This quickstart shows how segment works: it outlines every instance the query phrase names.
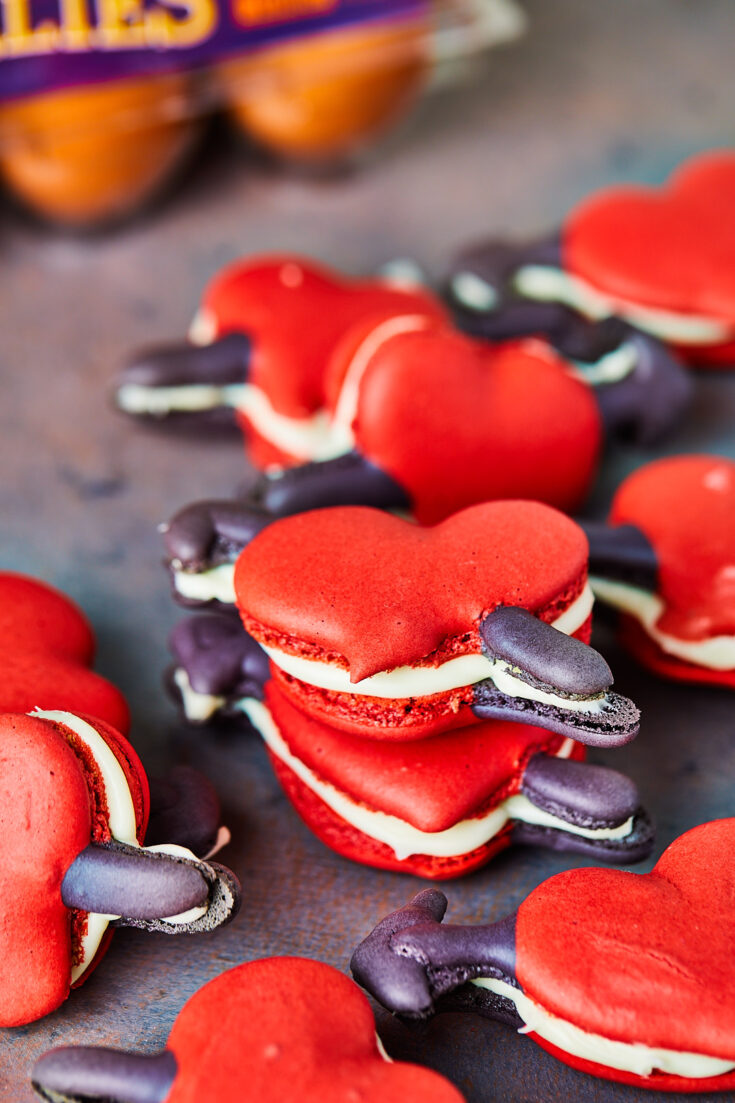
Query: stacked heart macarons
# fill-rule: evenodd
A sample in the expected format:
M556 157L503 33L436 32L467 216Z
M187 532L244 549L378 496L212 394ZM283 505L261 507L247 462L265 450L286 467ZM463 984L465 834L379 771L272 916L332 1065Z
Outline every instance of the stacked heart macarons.
M174 629L172 685L190 720L203 721L219 713L244 716L260 731L280 780L302 817L323 841L348 857L384 868L409 870L430 877L454 877L478 866L513 840L596 854L611 860L633 860L649 852L653 832L634 785L615 771L582 763L583 745L618 746L639 730L636 706L611 691L612 676L604 659L588 645L592 602L587 579L587 539L576 524L548 505L512 500L473 506L434 526L419 526L368 507L345 507L312 511L258 526L237 560L233 585L246 633L235 630L231 616L192 617Z

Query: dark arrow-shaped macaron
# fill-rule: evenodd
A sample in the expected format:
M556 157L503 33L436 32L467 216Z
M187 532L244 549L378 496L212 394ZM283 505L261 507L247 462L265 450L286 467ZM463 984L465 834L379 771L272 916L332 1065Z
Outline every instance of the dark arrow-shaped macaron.
M167 1050L152 1055L136 1054L100 1047L77 1046L58 1048L43 1055L34 1065L32 1076L34 1089L38 1097L51 1103L84 1103L95 1100L113 1100L117 1103L162 1103L168 1096L176 1077L177 1063L174 1054Z
M405 906L383 919L353 953L350 968L357 982L389 1010L407 1020L426 1020L438 1010L477 1010L485 994L465 989L457 999L450 998L474 977L491 975L515 986L516 947L515 942L515 914L494 924L477 926L442 926L447 907L447 898L440 890L428 889L419 893ZM509 1000L488 1001L487 1012L519 1027L523 1023Z
M212 783L196 769L182 764L172 767L164 777L155 777L150 779L151 801L151 812L145 839L149 846L170 842L186 847L198 857L208 857L229 839L229 832L222 824L221 808L218 796Z
M480 718L513 719L537 724L590 745L612 746L628 742L639 730L640 712L629 699L610 692L613 679L612 672L603 657L591 647L543 622L523 608L507 606L496 609L481 622L480 631L484 653L494 662L503 664L503 671L526 686L530 696L524 696L523 686L516 686L516 692L506 692L491 679L475 684L473 711Z
M113 921L116 926L133 926L168 933L196 933L214 929L234 917L239 906L239 884L229 870L215 863L199 862L182 852L135 848L116 842L106 844L92 844L80 853L65 873L61 888L61 898L67 908L119 917ZM178 917L196 911L201 914L193 914L179 923L167 921L171 917Z
M658 584L659 564L655 549L640 528L629 524L614 526L601 521L577 520L589 540L590 558L590 575L621 582L655 592Z
M615 316L593 321L564 303L526 296L517 277L527 268L562 268L561 245L558 236L525 243L490 241L462 252L453 262L446 284L447 295L454 310L457 324L467 333L490 340L506 340L521 336L539 336L547 339L560 354L573 363L581 376L594 388L608 433L646 446L660 439L680 422L693 397L693 382L675 356L663 343Z
M243 387L247 382L252 349L250 340L245 334L231 333L205 345L186 343L149 348L136 355L123 370L118 379L115 400L121 410L142 419L169 422L182 426L188 423L201 427L237 427L236 411Z
M583 1072L651 1089L687 1092L731 1091L735 1082L735 1045L731 975L734 819L725 819L697 826L673 842L647 874L597 868L572 869L557 874L536 887L513 914L490 925L443 925L447 899L438 891L423 892L381 922L355 951L351 963L355 978L387 1008L407 1020L423 1020L440 1011L466 1010L510 1022L555 1056ZM718 992L715 1007L701 992Z

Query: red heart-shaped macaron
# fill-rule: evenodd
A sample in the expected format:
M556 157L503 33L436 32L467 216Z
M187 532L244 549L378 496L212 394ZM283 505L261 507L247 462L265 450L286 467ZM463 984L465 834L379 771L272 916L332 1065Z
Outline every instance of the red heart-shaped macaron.
M555 756L565 742L563 737L530 725L498 721L479 722L425 739L420 744L366 740L342 732L299 710L271 681L266 688L266 704L290 753L323 781L361 806L391 816L427 833L443 832L470 818L487 813L520 790L522 776L531 756L543 751ZM396 870L434 879L458 878L480 867L511 843L512 820L476 849L445 858L419 853L398 857L394 849L351 825L314 792L270 747L269 754L275 773L300 816L320 840L346 858L379 868ZM568 757L579 760L584 758L584 747L574 743Z
M464 1097L436 1072L403 1062L393 1062L382 1049L369 1003L356 984L335 969L320 962L294 957L275 957L252 961L230 969L205 985L187 1002L174 1023L165 1051L148 1056L92 1047L64 1047L48 1052L35 1064L31 1079L41 1098L109 1098L125 1101L157 1099L162 1103L229 1103L235 1099L271 1103L456 1103L462 1103Z
M633 525L643 533L653 548L658 565L657 594L665 604L655 628L682 641L696 643L716 636L735 636L735 463L725 458L703 455L688 455L661 459L641 468L626 479L615 495L609 519L611 525ZM735 670L711 669L664 652L629 615L624 618L624 639L646 664L668 676L735 686Z
M307 418L325 406L325 375L329 358L337 345L353 326L395 314L418 314L437 320L447 317L444 308L430 292L419 289L405 290L380 279L349 279L300 257L271 256L235 263L216 276L202 296L201 311L211 340L233 333L245 333L252 341L252 354L248 370L248 382L261 390L278 413L290 418ZM294 459L255 432L243 413L239 419L249 438L252 460L260 467L275 463L294 463Z
M568 364L541 341L481 343L440 324L428 322L382 341L367 361L358 383L352 426L356 449L399 484L408 494L414 515L422 523L433 523L475 502L528 497L570 512L584 500L596 470L602 439L601 417L592 389L571 375ZM343 354L333 359L329 383L334 414L335 396L349 378L349 359Z
M380 511L359 507L318 510L282 519L261 531L239 556L234 574L238 608L258 641L345 666L353 683L376 673L438 657L438 648L452 646L440 659L481 650L478 626L483 616L502 604L522 607L549 622L580 593L586 581L587 541L579 527L560 512L536 502L492 502L468 508L433 527L419 527Z
M565 269L612 298L643 307L714 319L735 328L735 154L723 150L694 158L677 171L663 187L617 186L603 190L580 204L571 214L563 227L563 257ZM734 347L731 335L713 355L732 363ZM696 348L694 355L699 359L702 350Z
M0 992L0 1023L6 1027L30 1022L54 1010L68 996L72 964L88 919L84 912L72 911L62 902L61 887L65 874L79 854L92 842L109 843L108 806L98 767L88 749L71 728L35 716L6 714L0 717L0 825L3 841L3 860L0 866L0 892L3 902L3 920L0 924L0 956L4 964ZM138 841L142 843L148 819L148 783L137 755L125 739L108 725L95 721L93 726L123 770L135 812ZM104 953L109 939L109 931L84 975Z
M246 1083L249 1097L264 1103L281 1103L298 1099L300 1103L341 1103L350 1099L367 1103L401 1103L419 1099L424 1103L461 1103L462 1096L438 1074L416 1066L386 1061L377 1047L375 1024L370 1006L354 982L325 964L298 958L272 958L241 965L210 982L186 1005L173 1027L167 1046L175 1055L179 1071L166 1103L199 1103L204 1097L214 1103L231 1099L234 1085Z
M620 1042L729 1059L735 1063L735 986L733 982L732 948L735 937L735 863L731 860L735 845L735 818L699 825L672 843L649 874L641 875L601 868L569 870L542 883L519 907L516 928L516 975L525 994L555 1015L588 1032ZM660 1074L645 1079L615 1070L615 1079L676 1090L733 1090L735 1071L701 1081ZM611 1069L553 1050L565 1061L593 1074L610 1077ZM547 1048L553 1048L535 1033L534 1039Z
M95 716L123 732L129 728L128 706L119 690L88 668L92 661L95 643L91 627L81 611L65 596L42 582L17 574L2 572L0 576L0 657L3 673L0 691L0 712L26 712L35 708L58 709Z

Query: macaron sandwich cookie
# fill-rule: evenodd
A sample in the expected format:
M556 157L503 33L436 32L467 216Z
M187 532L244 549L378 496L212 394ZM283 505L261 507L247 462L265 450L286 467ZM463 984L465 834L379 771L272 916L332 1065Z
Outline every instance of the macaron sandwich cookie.
M141 350L121 373L115 394L118 408L135 417L195 426L238 424L245 434L251 459L258 467L281 466L336 454L325 421L325 369L336 347L354 327L391 318L421 324L422 319L443 320L447 311L435 296L419 287L405 288L383 278L352 279L299 256L273 255L245 258L223 270L206 287L186 342Z
M573 869L553 876L531 892L516 912L488 925L471 926L442 924L448 900L438 890L421 891L407 906L384 918L353 954L353 976L383 1005L406 1020L423 1020L440 1011L470 1012L501 1020L521 1031L557 1058L588 1074L655 1090L682 1092L734 1091L735 1087L735 1012L732 999L732 962L735 820L725 819L697 826L672 842L649 874L595 868Z
M584 743L616 747L636 734L639 714L631 702L611 692L612 675L602 657L588 646L591 604L586 581L586 540L576 524L550 507L528 502L498 502L470 508L435 527L419 527L378 511L355 506L316 511L277 521L257 533L238 559L235 577L239 611L248 632L237 635L231 617L216 613L186 619L171 635L176 664L170 680L189 720L200 723L218 715L246 717L264 738L277 774L298 811L321 839L344 855L382 868L405 869L429 877L459 877L514 841L599 853L607 860L634 860L649 851L653 832L634 785L614 771L580 764Z
M142 351L122 373L116 403L128 413L172 422L182 418L202 426L236 420L244 430L250 460L265 473L252 492L252 500L276 516L329 505L360 504L411 512L422 523L433 523L470 504L499 498L533 498L569 511L579 508L591 487L606 432L649 439L670 425L683 408L690 381L673 362L668 375L661 365L670 354L638 333L609 357L625 358L628 346L635 349L636 377L614 387L592 387L574 358L579 348L557 349L544 333L505 333L503 341L474 340L453 329L441 304L428 290L383 279L354 281L298 258L275 257L248 260L223 272L208 289L194 335L206 343Z
M84 1103L92 1100L113 1099L118 1103L228 1103L235 1098L257 1100L261 1103L343 1103L354 1099L367 1103L401 1103L419 1099L426 1103L462 1103L463 1095L439 1074L417 1066L391 1060L382 1047L368 1001L354 982L330 966L304 958L282 957L252 961L222 973L197 992L180 1011L163 1051L150 1055L84 1046L61 1047L44 1054L32 1068L32 1085L38 1097L51 1103Z
M681 165L661 187L622 185L610 186L584 200L566 216L559 235L519 246L490 240L456 259L450 278L450 294L463 315L475 317L474 328L493 336L502 335L507 326L526 326L528 331L569 324L570 312L595 320L616 318L666 343L690 362L726 367L735 363L735 297L729 275L735 253L733 202L735 195L735 154L728 149L699 155ZM603 370L609 375L625 371L623 357L619 362L608 361ZM664 368L656 356L660 396L665 399Z
M619 610L622 641L642 664L661 676L683 681L735 688L735 462L711 455L680 455L643 465L617 488L607 523L583 522L590 542L592 585L599 600Z
M29 714L7 713L0 717L0 827L4 842L4 858L0 872L0 889L4 903L4 919L0 929L0 944L4 963L0 994L0 1026L16 1026L34 1021L58 1008L73 987L83 982L105 953L114 926L129 925L172 934L192 934L215 929L233 917L239 905L240 887L234 875L224 867L197 858L191 851L177 845L142 846L149 817L149 785L136 753L124 737L106 722L60 710L37 710Z
M504 718L543 723L550 729L591 744L613 746L631 740L639 727L636 707L610 691L612 676L603 659L588 646L593 598L587 583L587 540L577 525L554 509L534 502L496 502L468 508L436 526L417 526L379 511L360 507L328 508L282 519L264 527L240 553L233 576L238 608L246 630L269 654L273 679L293 701L348 732L386 739L419 738L475 719Z

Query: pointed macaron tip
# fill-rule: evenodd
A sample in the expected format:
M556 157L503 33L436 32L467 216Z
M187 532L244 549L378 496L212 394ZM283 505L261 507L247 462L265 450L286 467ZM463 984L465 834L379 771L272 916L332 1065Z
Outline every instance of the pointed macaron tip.
M195 864L164 853L126 846L120 843L104 844L92 843L82 851L67 870L61 885L62 902L69 908L106 915L113 915L133 920L154 920L182 914L207 905L210 893L209 884Z
M321 508L348 505L359 505L385 509L411 510L410 498L398 482L357 451L351 451L332 459L307 463L287 468L275 474L264 474L256 484L251 495L255 505L276 517L282 517Z
M578 523L587 537L589 544L590 575L626 583L654 592L658 589L659 564L655 549L641 530L633 524L611 525L604 522L578 519Z
M131 385L152 389L190 386L199 384L221 386L246 382L251 351L251 342L245 334L231 333L208 344L201 345L184 342L143 348L136 353L118 375L117 386L118 401L124 403L124 388Z
M34 1064L31 1074L32 1086L38 1097L51 1103L82 1103L106 1099L121 1103L164 1103L172 1088L177 1074L177 1063L174 1054L167 1050L151 1055L136 1054L101 1047L73 1046L54 1049L41 1056Z
M606 692L613 683L613 675L605 659L592 647L542 621L526 609L512 606L501 606L486 616L480 625L480 633L485 653L489 658L504 661L547 686L574 697L593 697Z
M170 562L188 571L203 571L214 565L213 559L217 550L221 550L221 561L233 563L240 551L274 520L271 514L252 504L235 500L203 500L188 505L174 515L163 534L164 544Z

